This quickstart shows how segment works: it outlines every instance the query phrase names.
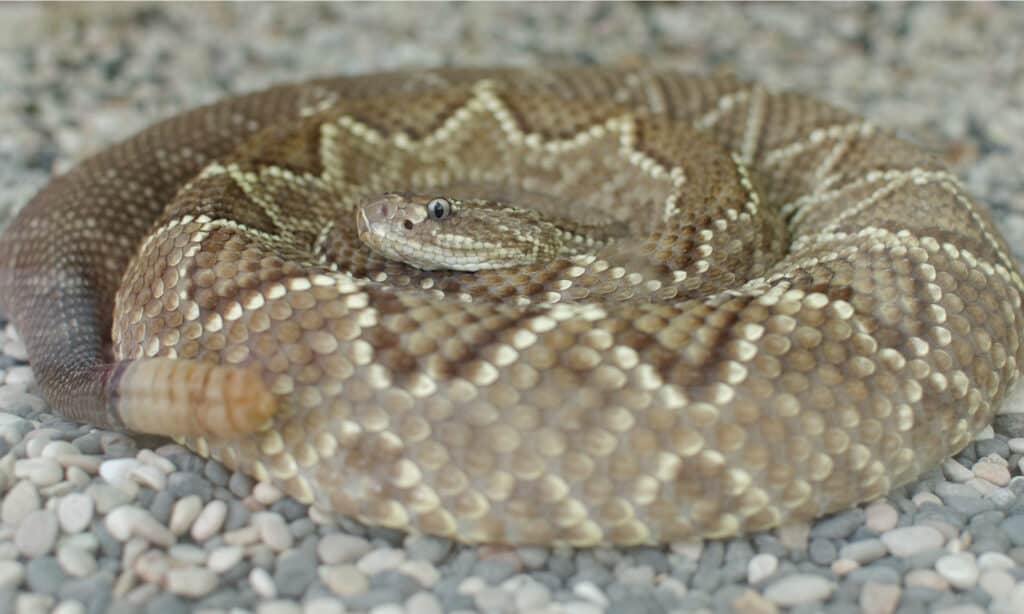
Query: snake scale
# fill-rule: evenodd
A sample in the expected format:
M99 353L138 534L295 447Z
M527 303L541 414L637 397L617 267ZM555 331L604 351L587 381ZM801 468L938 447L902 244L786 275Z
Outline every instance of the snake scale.
M600 68L556 71L499 69L402 72L317 80L235 97L173 117L95 155L46 186L9 226L0 242L2 304L25 342L39 387L56 412L101 426L173 435L199 453L279 486L298 500L369 523L475 542L572 545L661 543L692 536L723 537L819 516L885 494L962 448L990 419L1020 371L1022 277L985 212L939 162L869 122L800 94L776 92L731 78ZM355 210L387 192L453 199L488 198L614 231L615 236L510 267L479 270L424 270L385 258L360 241ZM486 236L457 239L486 254L505 239L532 245L535 239L495 224Z

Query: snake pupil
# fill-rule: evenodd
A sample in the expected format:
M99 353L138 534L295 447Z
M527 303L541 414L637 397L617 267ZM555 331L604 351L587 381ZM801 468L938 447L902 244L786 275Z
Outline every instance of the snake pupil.
M430 217L440 220L449 215L451 206L448 200L441 198L437 198L430 201L427 206Z
M408 230L412 230L413 228L413 223L409 220L405 220L403 223L404 228Z

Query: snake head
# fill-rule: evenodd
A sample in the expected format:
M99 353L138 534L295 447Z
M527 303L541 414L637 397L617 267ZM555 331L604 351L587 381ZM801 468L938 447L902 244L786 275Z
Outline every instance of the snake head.
M480 199L464 200L435 195L388 193L368 199L356 207L356 226L359 239L378 255L424 270L478 271L532 264L549 260L560 252L564 234L536 211Z

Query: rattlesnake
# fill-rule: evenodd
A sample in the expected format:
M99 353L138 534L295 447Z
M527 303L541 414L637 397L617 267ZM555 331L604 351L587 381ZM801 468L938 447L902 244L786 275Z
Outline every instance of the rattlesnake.
M366 522L475 542L599 544L661 543L689 536L726 536L814 517L885 494L964 446L987 423L1017 375L1021 356L1021 276L986 214L942 164L860 118L796 93L778 93L733 79L606 69L553 71L500 69L403 72L307 82L225 100L166 120L55 178L10 225L0 243L2 301L25 343L41 390L57 412L98 425L176 435L193 450L277 485L296 498ZM377 255L358 239L355 211L387 192L446 199L487 199L611 232L599 241L582 232L576 246L510 268L458 271L411 267ZM479 239L485 253L502 241ZM506 229L507 240L533 240Z

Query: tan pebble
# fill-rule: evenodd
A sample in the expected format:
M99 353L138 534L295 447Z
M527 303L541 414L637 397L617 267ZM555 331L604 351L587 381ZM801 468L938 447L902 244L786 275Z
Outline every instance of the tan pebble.
M776 531L779 541L787 548L792 551L802 552L807 550L810 530L810 525L806 523L795 523L779 527Z
M266 506L270 506L283 498L283 492L268 482L258 482L253 489L252 495L258 502Z
M961 590L966 590L974 587L977 583L979 574L974 555L970 553L954 553L939 558L935 564L935 570L954 587Z
M253 589L257 594L266 599L272 599L277 596L276 586L272 578L267 571L261 568L253 568L249 575L249 581Z
M246 546L257 543L260 539L260 533L258 528L254 526L248 526L232 531L226 532L221 536L225 544L229 545Z
M155 544L168 547L175 542L175 535L167 528L161 524L147 511L131 505L123 505L113 510L106 516L105 523L112 536L121 541L126 541L133 536L141 537Z
M670 548L673 553L681 555L693 560L698 560L703 552L704 542L702 539L690 539L692 540L679 541L671 543Z
M157 550L149 550L140 555L136 558L132 567L136 574L146 582L153 584L159 585L163 582L165 577L171 566L166 555L162 552Z
M901 587L894 584L886 584L868 581L863 586L860 595L860 606L863 614L891 614L895 611L901 596Z
M180 536L187 532L190 528L195 520L203 509L202 500L198 495L189 495L180 499L174 504L168 525L173 534Z
M131 470L130 477L141 486L155 490L163 490L166 486L167 482L167 478L165 474L157 468L149 465L141 465Z
M763 597L753 590L747 590L733 600L732 605L733 611L754 614L776 614L778 610L777 606Z
M218 576L208 569L191 567L168 570L166 577L166 589L172 593L183 596L197 598L207 595L215 589L218 583Z
M943 534L933 527L922 525L897 528L882 534L881 539L891 554L898 557L908 557L920 552L941 548L945 541Z
M1005 465L984 459L974 464L972 469L973 473L977 477L997 486L1007 486L1011 478L1009 470Z
M923 505L928 503L942 506L942 500L936 495L930 492L922 492L915 495L912 500L916 506L920 508Z
M756 584L766 579L776 572L779 562L777 556L767 553L759 553L749 560L747 572L747 580L749 584Z
M369 582L365 574L353 565L347 564L340 565L323 565L318 568L318 574L322 582L335 594L342 597L348 597L364 593L369 587Z
M846 575L857 569L861 566L857 561L843 558L839 558L832 562L830 568L837 576L841 577Z
M85 472L90 475L96 475L103 461L103 457L96 455L73 454L75 455L63 455L55 458L61 465L70 469L73 467Z
M223 524L227 514L227 504L223 501L215 499L209 502L195 520L192 526L191 535L194 540L201 543L212 537L219 532Z
M221 546L212 551L208 557L207 566L213 571L219 574L227 571L239 563L244 556L245 550L240 546Z
M286 550L293 545L293 538L285 521L279 514L271 512L263 512L252 515L252 524L258 529L261 540L272 549L278 552Z
M878 501L868 506L865 511L865 524L869 529L878 534L883 533L896 527L898 521L899 515L896 509L886 501Z
M136 459L146 465L154 467L158 469L165 474L171 474L177 470L173 462L148 448L143 448L136 454Z
M86 495L79 493L70 493L60 499L57 510L60 525L65 533L78 533L90 526L93 518L94 509L93 500Z

